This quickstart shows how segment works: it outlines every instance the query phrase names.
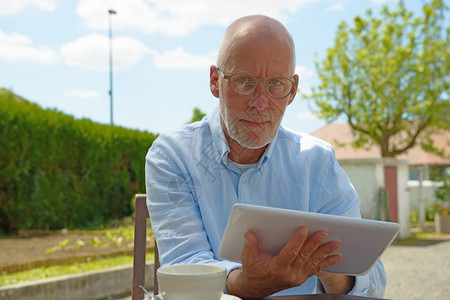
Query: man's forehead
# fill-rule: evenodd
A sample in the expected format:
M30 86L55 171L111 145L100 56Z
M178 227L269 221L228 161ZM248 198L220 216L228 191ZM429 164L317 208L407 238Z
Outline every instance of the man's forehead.
M243 60L247 60L248 65L254 62L258 63L265 60L276 61L279 56L286 58L290 58L290 64L295 65L295 48L293 40L290 34L285 27L277 20L264 16L252 16L244 17L233 22L227 29L224 35L220 49L217 63L221 67L238 64ZM274 57L274 53L279 54Z
M258 18L248 18L232 24L229 28L229 33L231 38L241 38L258 37L262 38L266 37L285 38L288 34L282 24L272 19L268 19L266 18L262 19Z

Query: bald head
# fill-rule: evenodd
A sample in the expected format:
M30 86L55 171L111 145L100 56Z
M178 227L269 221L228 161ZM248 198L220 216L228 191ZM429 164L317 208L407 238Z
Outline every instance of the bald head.
M293 73L295 68L295 46L291 35L285 27L278 21L270 17L259 15L253 15L240 18L231 24L226 30L221 43L217 60L217 66L220 68L224 68L233 57L237 49L251 46L267 48L274 45L283 48L285 53L291 57L292 65L291 73ZM273 53L273 55L287 55L280 53Z

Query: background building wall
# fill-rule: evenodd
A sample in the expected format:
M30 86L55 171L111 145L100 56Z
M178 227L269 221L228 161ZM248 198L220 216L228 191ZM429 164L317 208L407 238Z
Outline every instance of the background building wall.
M338 160L354 186L360 198L361 202L360 208L362 217L368 219L379 219L383 214L384 205L379 196L379 189L384 187L384 166L397 166L397 203L398 213L397 218L400 225L400 237L404 238L410 236L410 212L409 195L410 193L408 185L409 171L409 166L407 161L388 159L383 160L379 159L362 159L358 160Z

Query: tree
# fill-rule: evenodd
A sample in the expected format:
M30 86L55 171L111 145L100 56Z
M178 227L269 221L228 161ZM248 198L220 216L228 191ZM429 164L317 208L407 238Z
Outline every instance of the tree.
M344 21L338 26L334 47L327 49L327 57L321 62L316 62L316 68L321 83L313 91L312 97L317 105L319 117L331 122L344 117L352 129L355 138L354 147L359 148L373 144L379 145L382 157L395 157L419 143L426 151L435 152L442 155L433 145L430 135L442 129L446 130L450 129L450 103L449 96L450 76L449 72L450 56L450 34L448 10L442 0L433 0L423 5L421 16L416 17L405 8L404 2L400 1L397 8L391 12L385 4L378 19L368 10L365 17L355 16L352 29Z
M200 121L206 114L202 112L199 108L195 107L193 111L193 115L191 121L187 123L192 123L198 121Z

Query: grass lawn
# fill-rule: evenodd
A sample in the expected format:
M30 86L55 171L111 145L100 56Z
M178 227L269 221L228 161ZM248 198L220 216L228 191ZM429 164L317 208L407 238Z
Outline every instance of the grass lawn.
M131 264L133 263L133 256L124 256L126 255L80 263L75 263L68 265L59 265L55 266L38 268L16 273L4 275L0 276L0 286L10 285L20 283L32 281L71 274L75 274L98 270L102 270L114 267ZM149 252L146 257L146 261L154 261L154 252Z
M450 240L450 234L438 234L432 231L422 231L416 228L411 228L411 236L407 238L395 241L394 245L407 246L425 246L430 245L444 241Z

